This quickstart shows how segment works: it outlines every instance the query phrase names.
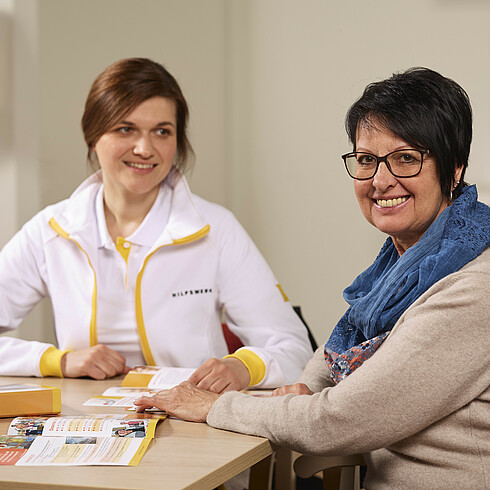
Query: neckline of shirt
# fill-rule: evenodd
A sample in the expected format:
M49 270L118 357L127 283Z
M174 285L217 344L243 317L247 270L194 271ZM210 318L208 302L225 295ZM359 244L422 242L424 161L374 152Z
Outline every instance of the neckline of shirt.
M138 228L129 236L124 239L132 244L150 248L161 234L167 225L170 213L172 188L164 181L160 186L157 197L153 205ZM95 216L97 224L98 234L98 247L101 248L115 249L115 245L108 232L104 209L103 198L103 183L97 191L95 199Z

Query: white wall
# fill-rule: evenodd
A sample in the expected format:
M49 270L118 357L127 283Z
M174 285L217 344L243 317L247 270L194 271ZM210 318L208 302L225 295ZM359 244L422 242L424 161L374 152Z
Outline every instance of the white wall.
M486 0L375 0L346 0L339 2L324 0L159 0L0 0L0 27L4 26L1 6L16 9L15 46L2 43L7 34L0 28L0 112L0 133L14 127L12 141L26 141L29 158L19 159L24 147L0 139L0 176L11 171L9 179L22 178L18 187L2 185L0 197L20 218L37 208L67 196L87 174L84 145L79 123L86 95L93 78L110 63L122 57L147 56L165 64L178 79L191 107L191 137L198 157L191 183L194 191L204 197L227 205L235 212L259 246L294 304L300 304L318 340L323 342L346 307L340 293L362 269L371 263L384 237L363 220L339 155L350 149L343 127L344 113L368 83L414 65L428 66L461 83L472 99L475 116L475 135L468 180L478 182L483 201L490 202L490 168L486 159L486 140L490 127L490 63L490 3ZM13 90L2 67L16 65L16 95L13 111L19 122L9 124L8 92ZM2 216L4 230L16 229L19 223ZM7 165L9 147L15 147L15 166ZM19 77L30 70L28 80L19 81Z

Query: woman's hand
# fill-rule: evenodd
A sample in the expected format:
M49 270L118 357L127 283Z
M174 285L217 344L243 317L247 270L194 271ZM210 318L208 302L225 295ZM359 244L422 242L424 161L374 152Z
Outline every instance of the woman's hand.
M297 384L283 386L274 390L271 396L283 396L288 394L303 395L312 395L315 393L310 390L306 384L302 383L295 383Z
M229 358L221 359L213 358L208 360L189 377L189 381L194 384L199 388L216 393L222 393L235 390L238 391L248 387L250 380L250 375L248 370L243 362L236 358Z
M64 377L72 378L86 376L100 380L127 373L130 369L126 365L126 361L124 356L102 344L99 344L88 348L72 351L65 354L61 360L61 369Z
M169 390L163 390L152 396L144 396L134 402L137 412L141 412L148 408L155 407L181 419L194 422L205 422L208 414L211 408L220 395L199 388L189 381L184 381L183 383Z

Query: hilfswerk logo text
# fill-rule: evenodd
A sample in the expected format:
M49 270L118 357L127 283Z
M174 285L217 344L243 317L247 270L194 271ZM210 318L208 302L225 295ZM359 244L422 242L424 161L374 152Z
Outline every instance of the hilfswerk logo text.
M212 293L212 288L206 288L204 289L195 289L180 291L174 292L172 293L172 297L182 297L196 295L203 294Z

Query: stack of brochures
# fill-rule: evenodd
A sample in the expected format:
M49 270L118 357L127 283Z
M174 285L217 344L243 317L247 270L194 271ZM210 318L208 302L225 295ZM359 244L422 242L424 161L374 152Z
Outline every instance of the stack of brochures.
M25 384L0 385L0 417L12 417L24 415L39 415L60 413L61 409L61 396L60 389L51 387Z

